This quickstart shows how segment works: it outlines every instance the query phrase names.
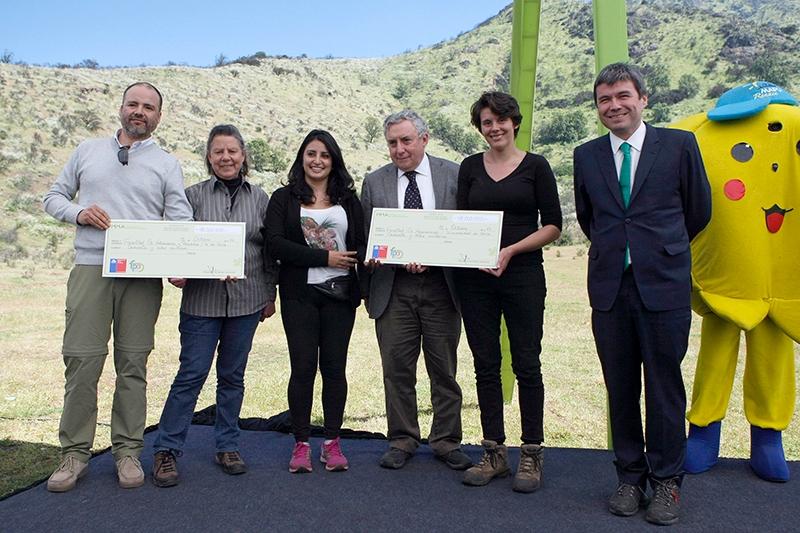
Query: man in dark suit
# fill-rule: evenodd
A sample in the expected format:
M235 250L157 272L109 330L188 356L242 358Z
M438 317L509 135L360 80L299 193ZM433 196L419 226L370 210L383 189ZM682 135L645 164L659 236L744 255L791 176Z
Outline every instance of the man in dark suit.
M383 369L389 442L390 448L379 461L382 468L401 469L418 447L420 439L416 393L416 374L421 344L430 383L433 419L428 441L436 456L452 469L461 470L471 467L471 461L460 449L462 435L461 418L462 392L456 380L457 347L460 339L461 326L451 269L430 267L412 263L400 268L373 262L367 286L363 288L369 315L375 322ZM373 207L417 209L456 209L457 164L427 155L425 151L429 136L426 124L414 111L405 110L385 118L384 131L392 162L365 177L361 197L368 235Z
M641 114L648 101L642 73L631 65L619 63L606 66L595 80L594 95L600 120L611 132L574 149L574 181L577 219L589 241L588 291L592 310L592 327L608 393L612 435L619 486L608 502L611 513L629 517L647 503L646 490L648 478L655 494L647 509L646 520L660 524L671 524L678 520L685 448L685 392L680 365L687 349L691 315L690 306L691 274L690 240L707 225L711 212L710 189L695 138L690 132L652 127L642 122ZM640 403L642 366L645 385L646 428L643 436Z

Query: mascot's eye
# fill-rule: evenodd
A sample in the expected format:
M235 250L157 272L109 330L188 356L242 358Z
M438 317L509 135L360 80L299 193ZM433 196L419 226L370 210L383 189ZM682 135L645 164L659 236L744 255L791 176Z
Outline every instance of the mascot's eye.
M796 146L796 150L799 155L800 155L800 142L799 140Z
M768 130L772 132L777 132L781 131L783 127L781 122L772 122L768 124Z
M754 152L753 148L749 144L742 142L743 143L738 143L732 147L731 152L732 157L736 160L740 162L746 162L753 158Z

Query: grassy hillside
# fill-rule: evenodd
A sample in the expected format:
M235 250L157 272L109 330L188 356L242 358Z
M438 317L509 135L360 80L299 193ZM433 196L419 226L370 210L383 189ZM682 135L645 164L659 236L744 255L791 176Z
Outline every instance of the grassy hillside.
M0 63L0 190L3 216L0 220L0 264L39 263L70 265L70 230L42 214L39 199L76 145L87 137L111 134L118 127L117 110L122 89L134 80L150 80L165 93L164 118L156 136L160 144L181 159L188 184L205 178L202 148L208 130L220 121L237 124L247 139L265 141L275 158L252 178L270 191L278 185L304 134L314 126L329 129L338 139L356 179L388 161L381 134L370 135L367 124L407 105L419 109L430 121L434 135L429 152L456 160L483 147L482 139L468 126L468 106L483 90L508 88L512 11L508 8L466 33L428 48L380 59L314 59L253 56L246 62L211 68L176 66L102 69L41 67ZM769 79L800 93L799 61L800 0L640 0L628 2L631 59L645 68L653 96L645 119L663 124L679 117L708 109L723 90L748 80ZM554 0L543 3L534 125L534 149L548 157L559 178L566 212L571 211L571 152L574 145L595 134L596 125L590 90L594 73L591 6L586 0ZM574 232L566 231L565 240L576 238Z

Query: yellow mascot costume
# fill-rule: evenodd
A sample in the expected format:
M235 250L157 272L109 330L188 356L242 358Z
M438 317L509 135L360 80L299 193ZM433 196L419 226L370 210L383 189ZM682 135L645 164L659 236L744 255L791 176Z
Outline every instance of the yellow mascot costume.
M712 219L707 228L692 241L693 309L703 317L700 349L688 419L690 423L685 470L690 473L704 472L716 464L719 451L721 421L726 414L737 363L741 330L745 332L746 358L743 382L744 411L751 428L751 467L758 476L769 481L784 482L790 478L780 437L792 418L795 401L794 341L800 343L800 109L795 98L778 86L762 81L739 86L723 94L712 111L684 119L672 126L695 132L712 189Z

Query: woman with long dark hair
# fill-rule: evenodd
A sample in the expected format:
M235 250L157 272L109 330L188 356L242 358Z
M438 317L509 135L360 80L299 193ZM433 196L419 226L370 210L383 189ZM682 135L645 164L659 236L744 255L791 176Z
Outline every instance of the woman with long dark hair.
M366 248L362 208L355 191L354 181L346 168L340 148L331 134L323 130L312 130L303 141L289 172L288 183L274 192L267 211L267 230L270 252L280 263L279 286L282 319L288 343L291 368L288 398L295 444L289 466L290 473L311 472L310 418L317 367L322 375L322 398L325 437L319 458L328 471L347 471L348 463L341 450L339 436L347 393L345 369L349 342L361 298L356 269L363 264Z
M464 484L484 485L494 478L508 475L509 469L503 420L503 402L500 372L501 364L500 333L501 316L505 319L509 337L513 371L517 379L522 434L519 466L513 482L513 490L520 492L534 492L541 484L543 452L543 407L544 395L540 359L546 289L541 248L560 237L562 217L554 174L544 157L516 148L515 140L522 118L517 101L510 95L499 92L486 92L471 107L471 121L489 145L488 151L467 157L460 166L457 196L458 209L504 211L498 266L491 269L458 269L456 277L466 335L473 355L483 437L484 454L480 463L465 471Z

